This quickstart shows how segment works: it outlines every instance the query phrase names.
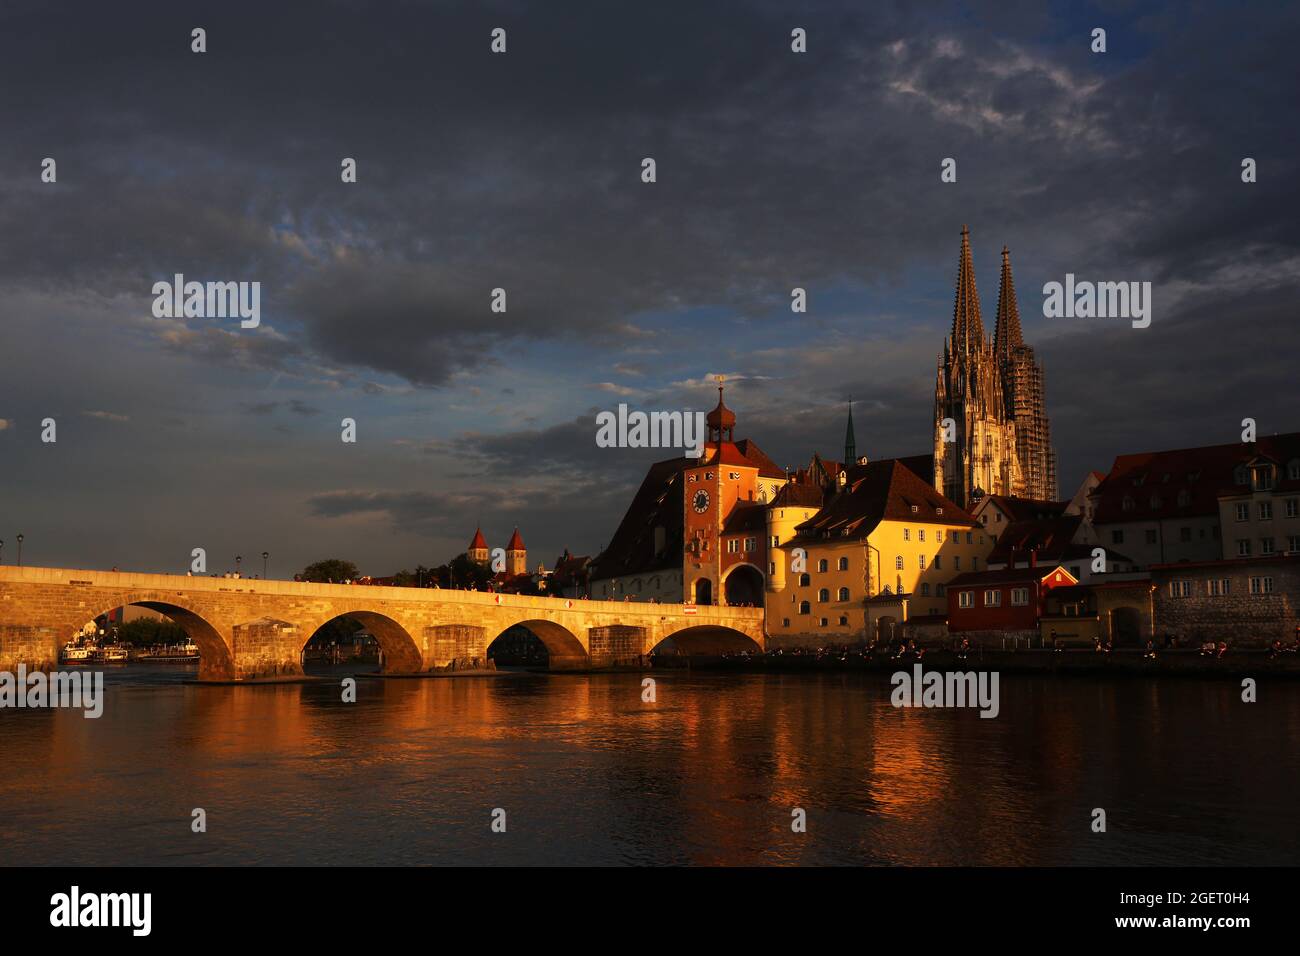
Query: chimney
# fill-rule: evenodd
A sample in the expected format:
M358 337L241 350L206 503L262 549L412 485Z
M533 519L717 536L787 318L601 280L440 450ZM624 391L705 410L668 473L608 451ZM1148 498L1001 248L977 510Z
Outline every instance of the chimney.
M1036 568L1036 549L1030 549L1029 554L1029 568Z
M1008 569L1013 570L1016 568L1016 563L1017 553L1014 546L1010 548L1009 554Z

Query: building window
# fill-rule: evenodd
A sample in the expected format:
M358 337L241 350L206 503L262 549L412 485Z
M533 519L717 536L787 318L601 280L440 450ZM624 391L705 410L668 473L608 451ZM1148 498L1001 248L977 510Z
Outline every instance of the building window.
M1179 491L1177 498L1177 503L1179 507L1186 507L1190 505L1191 501L1190 493L1186 489Z
M930 597L930 586L928 582L922 582L920 592L922 597Z
M1249 521L1249 503L1242 503L1237 503L1235 509L1236 517L1236 521L1240 522Z
M941 555L935 554L933 561L933 567L936 569L941 569Z
M772 560L769 564L769 575L776 575L776 562Z
M848 626L848 617L843 615L839 616L839 626Z
M1126 495L1123 499L1122 504L1122 510L1127 511L1132 511L1135 507L1135 500L1130 496Z
M944 539L944 531L941 529L937 529L935 533L935 538L936 542L942 543ZM940 511L941 514L941 508Z
M810 614L810 602L806 601L800 601L799 608L799 615L806 615Z
M1237 553L1239 557L1251 556L1251 543L1249 539L1238 539L1237 544Z
M1289 553L1300 553L1300 535L1290 535L1288 538L1288 547L1287 549Z
M1157 544L1157 532L1153 529L1148 529L1145 533L1145 539L1147 544Z
M840 557L838 560L838 570L843 571L848 570L849 566L849 559L846 557Z
M739 550L739 539L733 539L727 539L727 549L728 553L737 553Z
M1300 459L1293 459L1288 464L1287 470L1288 480L1300 480Z
M1124 544L1124 534L1122 530L1112 530L1112 544Z
M1153 510L1157 510L1161 508L1163 503L1161 497L1158 495L1153 494L1150 498L1150 508Z
M1254 485L1257 490L1271 490L1273 486L1272 466L1260 466L1254 470Z
M942 597L946 595L946 585L941 583L936 585L935 593L937 597Z
M773 535L771 538L771 547L775 548L779 547L780 541L779 536Z
M1175 580L1170 582L1170 596L1174 598L1187 598L1191 596L1191 580Z
M992 589L984 590L984 607L997 607L1001 605L1001 594L1000 590Z
M926 556L922 554L918 555L919 569L924 571L926 568Z
M1286 500L1286 517L1293 518L1300 516L1300 499L1294 498L1290 498Z
M1273 584L1271 576L1264 576L1260 577L1250 577L1250 593L1253 595L1259 595L1272 593L1273 588Z
M823 588L818 590L818 602L823 603L829 601L830 597L829 589Z
M820 626L824 628L828 626L828 619L823 616L820 620Z
M910 534L910 529L904 527L903 532L903 541L911 541Z
M1271 537L1266 537L1261 539L1261 553L1264 555L1271 555L1275 553L1275 539Z
M958 593L958 603L960 608L973 608L974 604L973 591L962 591Z
M1271 520L1273 516L1272 502L1258 502L1258 514L1259 520Z
M817 569L819 573L824 573L828 571L828 561L825 559L821 559L818 561L818 565Z
M904 570L904 560L902 556L898 554L895 564L896 570Z
M1080 566L1071 566L1070 571L1072 575L1076 580L1080 578Z
M954 570L961 570L961 555L953 555L953 566Z
M1029 592L1028 588L1021 587L1011 589L1011 606L1026 606L1028 603L1028 596Z
M1234 483L1240 486L1248 484L1248 476L1246 466L1238 466L1234 471Z
M841 587L838 591L838 600L842 602L850 600L850 593L848 587Z
M1192 529L1189 527L1182 527L1180 530L1180 541L1186 543L1192 541Z
M1209 596L1216 597L1227 596L1230 592L1230 586L1229 579L1210 579L1207 583L1207 592Z
M786 628L790 626L790 618L782 618L782 626Z
M809 573L803 573L800 575L799 584L801 587L805 587L810 586L811 581Z
M926 539L926 533L925 529L918 529L918 541L924 542Z
M966 534L966 542L968 545L973 543L973 532L968 531Z
M744 544L744 551L753 553L756 549L756 537L746 537Z

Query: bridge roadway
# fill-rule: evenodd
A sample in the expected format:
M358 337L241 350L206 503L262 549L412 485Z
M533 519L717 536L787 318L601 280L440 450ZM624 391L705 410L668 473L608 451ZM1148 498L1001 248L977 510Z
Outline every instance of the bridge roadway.
M763 609L549 598L468 591L348 585L56 568L0 566L0 670L13 671L19 663L42 670L56 667L61 647L87 622L114 608L136 604L161 612L183 627L200 650L200 679L229 681L301 674L301 650L323 624L345 615L362 623L377 639L383 652L384 673L416 673L444 667L453 660L486 659L489 644L510 627L523 624L547 645L552 669L585 669L635 661L669 637L688 655L765 648Z

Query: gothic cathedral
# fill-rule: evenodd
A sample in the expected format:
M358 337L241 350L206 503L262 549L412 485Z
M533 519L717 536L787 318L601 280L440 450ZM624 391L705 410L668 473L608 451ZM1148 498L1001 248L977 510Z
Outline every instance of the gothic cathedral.
M1044 401L1043 369L1023 340L1008 251L1004 246L995 329L991 340L985 335L974 274L968 229L963 225L953 324L938 362L934 414L934 486L948 499L967 507L987 493L1053 501L1057 495L1056 463Z

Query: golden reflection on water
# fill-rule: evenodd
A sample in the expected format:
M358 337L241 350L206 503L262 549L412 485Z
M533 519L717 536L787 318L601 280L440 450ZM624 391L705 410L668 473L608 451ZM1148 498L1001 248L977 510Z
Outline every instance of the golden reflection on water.
M170 862L663 863L750 865L767 863L1026 864L1121 862L1294 862L1300 854L1288 800L1300 780L1291 740L1300 725L1300 685L1272 683L1258 705L1243 705L1232 682L1003 678L1001 715L988 721L974 711L894 709L884 675L755 675L655 672L655 701L643 701L642 675L520 675L492 678L358 679L356 703L343 703L339 683L241 687L182 686L173 676L116 674L101 720L84 720L78 712L0 712L0 748L8 771L0 777L0 855L37 853L46 862ZM1090 811L1105 806L1113 827L1103 839L1089 831ZM84 819L107 811L115 824L87 842ZM206 808L211 830L199 838L187 828L192 807ZM508 809L508 834L493 835L486 824L493 807ZM793 809L806 810L808 833L791 832Z

